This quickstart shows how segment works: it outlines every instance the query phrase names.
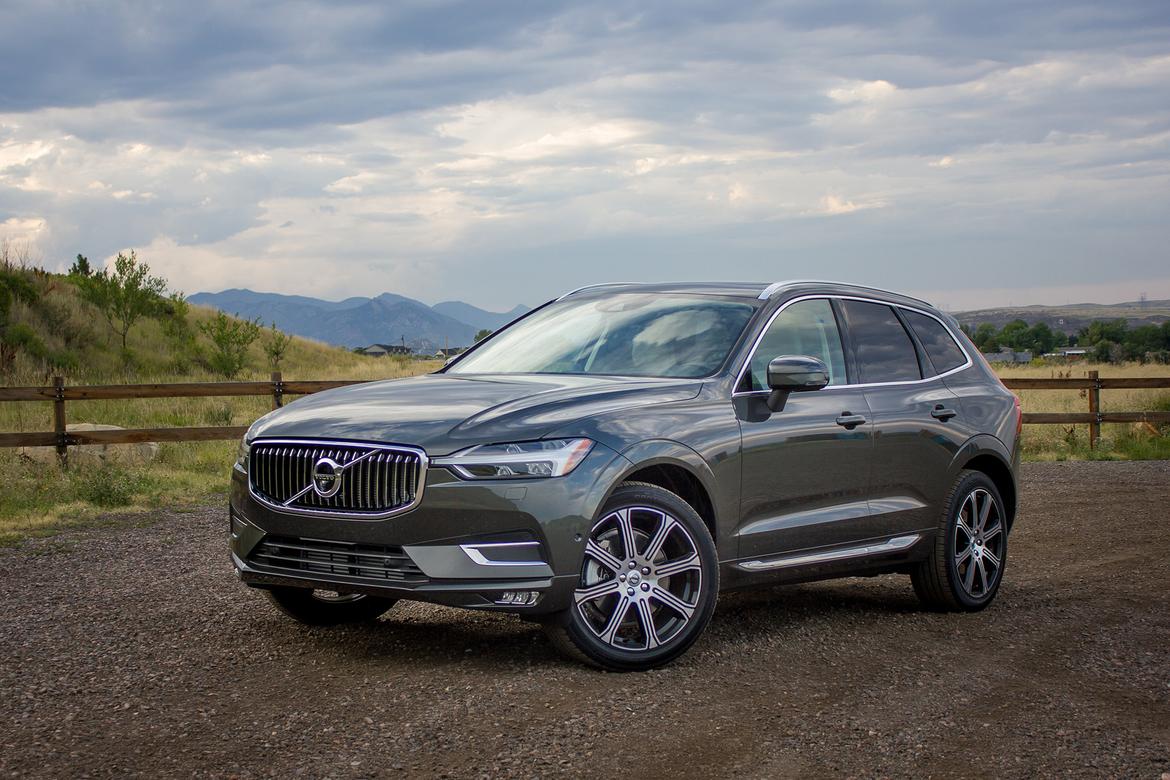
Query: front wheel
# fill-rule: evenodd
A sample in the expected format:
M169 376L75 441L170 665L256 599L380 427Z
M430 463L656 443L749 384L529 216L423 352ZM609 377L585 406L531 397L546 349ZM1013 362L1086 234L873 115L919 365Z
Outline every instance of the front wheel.
M1007 559L1007 516L1001 496L993 481L984 473L976 471L962 471L949 495L930 556L911 572L914 589L922 602L930 608L947 611L975 611L985 608L994 598L1000 585Z
M669 663L686 651L703 632L714 610L719 586L716 548L708 530L698 513L677 495L659 487L642 483L627 483L620 486L602 508L587 540L573 606L544 626L554 644L569 656L601 668L617 671L639 671Z
M281 612L303 624L317 626L330 626L374 620L394 606L396 600L361 594L288 587L275 587L265 592L269 599Z

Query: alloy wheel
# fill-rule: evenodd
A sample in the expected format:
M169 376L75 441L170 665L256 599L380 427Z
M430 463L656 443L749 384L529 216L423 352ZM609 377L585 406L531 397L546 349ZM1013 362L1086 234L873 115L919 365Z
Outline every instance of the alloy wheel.
M1004 533L1003 514L997 502L990 492L982 488L978 488L969 493L961 506L954 526L953 565L959 583L968 596L978 599L984 597L994 588L1002 568L1004 553Z
M604 643L620 650L649 650L665 645L681 634L698 609L704 585L698 548L690 532L683 523L662 510L643 506L630 506L612 511L595 524L586 545L581 579L575 593L575 606L587 627Z

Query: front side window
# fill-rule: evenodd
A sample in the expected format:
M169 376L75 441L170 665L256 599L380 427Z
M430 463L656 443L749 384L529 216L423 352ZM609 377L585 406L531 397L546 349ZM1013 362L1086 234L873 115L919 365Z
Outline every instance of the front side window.
M942 374L964 365L967 361L967 357L944 325L933 317L910 310L903 310L904 316L922 344L933 367L937 373Z
M830 385L844 384L846 380L845 364L841 338L830 302L824 298L796 302L783 309L771 323L752 357L748 380L751 384L746 390L767 390L767 366L774 358L782 356L806 356L818 358L830 369Z
M887 305L844 299L841 303L849 333L854 345L861 383L874 383L917 380L922 379L916 349L909 335L891 307Z
M500 332L446 370L452 374L504 374L527 373L580 374L694 378L708 376L718 371L756 309L752 304L709 296L674 294L624 293L598 298L570 298L555 302Z

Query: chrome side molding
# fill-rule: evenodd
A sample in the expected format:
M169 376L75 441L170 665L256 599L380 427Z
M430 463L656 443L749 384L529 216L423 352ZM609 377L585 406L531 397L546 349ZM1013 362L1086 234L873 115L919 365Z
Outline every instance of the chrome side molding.
M752 572L832 562L862 557L895 553L908 549L921 539L921 534L912 534L892 538L880 543L873 543L855 547L841 548L822 552L804 553L760 560L753 560L736 564L741 569Z

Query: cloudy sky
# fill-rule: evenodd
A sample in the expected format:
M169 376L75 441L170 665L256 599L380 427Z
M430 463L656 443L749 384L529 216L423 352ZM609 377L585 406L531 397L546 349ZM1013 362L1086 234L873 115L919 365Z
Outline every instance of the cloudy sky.
M834 278L911 290L949 307L1170 297L1170 4L1063 0L958 2L487 2L68 2L4 0L0 28L0 237L61 269L79 252L99 261L129 247L186 293L235 287L332 297L393 291L431 302L455 297L495 310L539 302L569 287L612 280Z

